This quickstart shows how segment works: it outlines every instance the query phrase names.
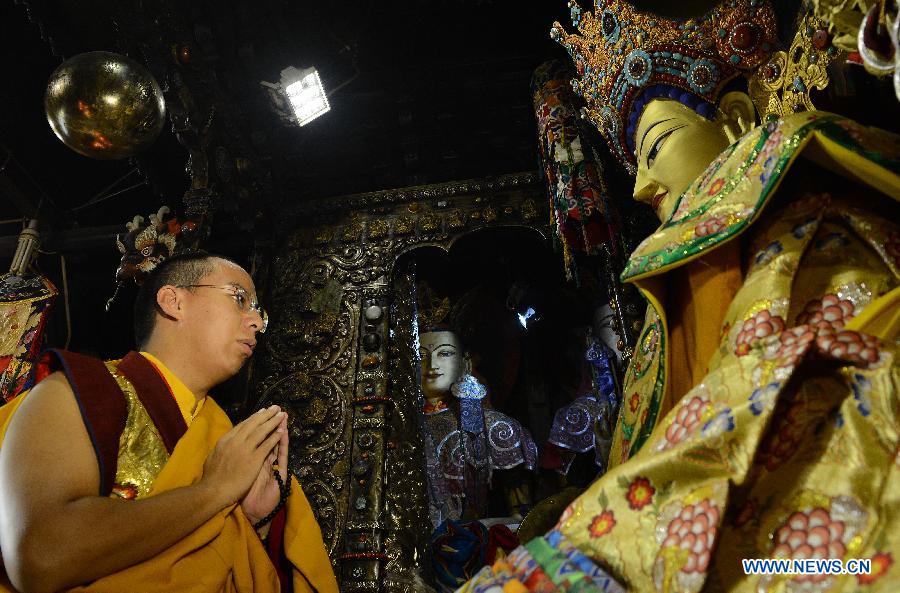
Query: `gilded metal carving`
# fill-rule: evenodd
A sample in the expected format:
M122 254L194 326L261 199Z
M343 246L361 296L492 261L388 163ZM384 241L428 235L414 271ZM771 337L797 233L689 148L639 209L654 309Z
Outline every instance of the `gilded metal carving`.
M353 347L358 313L355 306L360 293L345 289L342 283L348 260L352 261L356 254L340 253L328 258L313 258L299 252L292 252L274 262L271 289L274 323L258 365L257 393L261 395L260 406L275 402L290 411L291 469L299 478L320 524L329 553L334 557L339 549L346 512L346 485L350 434L347 391L353 387L356 353Z
M414 348L414 302L406 270L393 270L398 257L419 247L434 246L448 250L459 237L476 230L504 226L530 227L550 236L543 224L544 191L536 172L501 177L362 194L302 204L282 217L282 247L271 265L267 301L273 321L252 376L261 404L278 403L291 412L291 466L309 497L345 591L385 591L400 593L421 590L428 532L426 477L418 426L419 397Z
M416 585L421 572L428 572L428 566L418 566L417 559L425 557L425 544L431 529L428 512L427 476L424 469L425 459L420 436L421 409L422 405L417 372L418 360L415 346L417 339L415 284L415 270L411 269L395 271L391 314L392 338L390 351L391 365L391 377L390 388L395 401L390 430L393 447L388 448L386 454L385 518L386 530L384 547L388 559L385 570L385 590L394 593L412 593L418 590Z

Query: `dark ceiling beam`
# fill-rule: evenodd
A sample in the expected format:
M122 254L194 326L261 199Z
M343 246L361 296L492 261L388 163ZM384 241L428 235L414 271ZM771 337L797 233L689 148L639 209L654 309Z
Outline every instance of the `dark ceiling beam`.
M58 211L55 210L51 203L47 202L36 201L25 191L21 189L22 185L15 180L14 170L10 167L5 170L0 170L0 195L8 200L19 212L25 218L31 219L38 218L46 225L59 227L62 220Z
M41 251L65 254L116 250L116 236L125 233L124 225L119 224L57 231L49 231L41 230ZM217 227L220 232L214 233L204 247L211 252L234 256L250 250L254 244L254 236L241 230L234 224L227 221ZM18 234L12 235L0 236L0 259L13 258L18 242Z
M22 192L4 173L0 173L0 194L10 202L19 212L23 218L35 218L38 211L38 205Z
M64 254L91 251L116 249L116 235L124 232L124 225L109 225L107 226L82 228L62 231L42 231L41 242L41 249L45 251ZM0 258L10 258L14 255L18 242L18 234L14 235L0 236Z

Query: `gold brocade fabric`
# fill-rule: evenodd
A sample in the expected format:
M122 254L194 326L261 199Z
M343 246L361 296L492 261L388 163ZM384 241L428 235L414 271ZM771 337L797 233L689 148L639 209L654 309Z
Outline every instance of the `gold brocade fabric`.
M58 291L48 279L41 277L19 278L8 274L0 278L0 404L10 400L19 393L29 388L33 382L33 366L40 352L43 339L43 330L51 308Z
M169 456L158 430L138 397L134 387L128 379L118 372L115 361L105 363L107 368L115 379L126 400L127 412L125 427L120 437L115 481L111 495L130 500L140 498L149 494L153 483L168 460Z
M727 151L686 194L672 219L635 252L624 276L636 279L651 304L628 376L614 453L619 460L564 512L557 527L568 540L635 592L769 592L900 591L900 367L897 362L900 297L900 231L894 198L900 185L900 143L834 116L811 113L753 133ZM663 292L668 272L729 240L738 241L745 278L728 306L708 373L667 411L660 409L667 382L666 299ZM781 576L744 575L743 558L859 558L871 560L870 574ZM819 164L838 154L832 172L793 162L812 136L811 158ZM865 181L885 193L864 187ZM636 392L635 407L627 405Z
M110 361L105 364L125 396L127 409L126 425L120 438L119 452L117 462L117 472L112 495L130 500L140 498L150 493L151 486L169 457L162 439L155 425L138 397L134 387L129 380L117 371L118 361ZM166 367L164 363L150 353L140 352L150 362L163 379L176 402L188 427L202 408L206 398L197 401L194 395L180 379Z
M636 283L648 302L646 320L624 379L624 397L610 453L609 466L624 462L642 447L662 418L695 382L684 377L685 369L693 373L704 365L685 358L685 336L694 336L696 353L709 352L710 327L703 315L686 316L683 305L692 295L668 294L680 287L695 289L700 281L683 280L684 275L699 276L699 265L716 258L716 251L736 249L745 254L742 269L750 273L747 246L751 234L759 233L760 213L772 214L772 202L799 198L811 191L829 193L828 180L855 179L842 184L844 197L870 212L878 208L878 200L895 206L883 193L900 201L900 138L825 112L806 112L755 129L722 153L683 195L672 217L634 251L623 273L623 280ZM721 281L723 300L728 299L730 319L722 324L715 340L723 350L706 361L711 370L727 352L747 347L752 334L741 334L741 324L765 320L737 318L748 309L732 299L737 282ZM861 218L858 222L848 221L853 235L861 236L895 275L900 247L894 229L880 227L877 237L869 237ZM834 174L818 175L797 159L802 155ZM787 311L782 311L773 325L762 325L759 331L782 331ZM805 266L799 282L812 275L830 274L819 265ZM673 322L695 325L671 336ZM797 179L821 180L820 186L803 187ZM710 318L719 318L721 307L698 306L710 309ZM793 300L797 307L808 304L799 294ZM784 304L791 299L791 294L781 294ZM718 264L734 259L718 257ZM783 264L790 259L786 255L778 260ZM890 210L882 213L890 221ZM803 165L808 173L797 172ZM759 257L774 257L774 252Z

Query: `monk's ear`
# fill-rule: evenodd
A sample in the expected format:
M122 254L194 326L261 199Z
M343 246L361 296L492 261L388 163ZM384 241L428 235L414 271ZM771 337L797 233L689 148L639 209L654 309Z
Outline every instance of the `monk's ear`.
M722 116L723 130L733 144L741 137L755 127L756 119L756 111L753 103L748 94L740 91L732 91L725 94L720 98L718 106Z
M183 310L181 296L175 286L169 285L164 285L158 291L156 295L156 301L158 309L165 317L176 320L181 318Z

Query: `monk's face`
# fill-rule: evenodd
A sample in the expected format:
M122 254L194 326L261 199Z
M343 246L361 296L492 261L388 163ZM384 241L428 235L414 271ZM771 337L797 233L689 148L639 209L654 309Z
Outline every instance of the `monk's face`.
M647 104L639 120L635 136L637 164L637 174L633 198L652 206L662 222L668 220L676 207L679 197L706 168L731 142L725 132L721 119L708 120L678 101L669 99L655 99Z
M464 354L458 337L453 331L436 331L420 334L420 352L422 368L422 387L426 397L432 398L439 397L448 393L452 384L460 378L464 371Z
M262 320L258 313L247 307L243 301L247 296L253 301L257 300L255 285L246 271L239 266L224 260L216 260L214 271L201 278L197 283L212 286L190 289L185 296L188 316L185 320L185 333L192 334L186 337L201 356L199 363L220 381L233 376L252 355L256 344L256 335L262 328ZM245 298L237 294L238 287L246 291Z

